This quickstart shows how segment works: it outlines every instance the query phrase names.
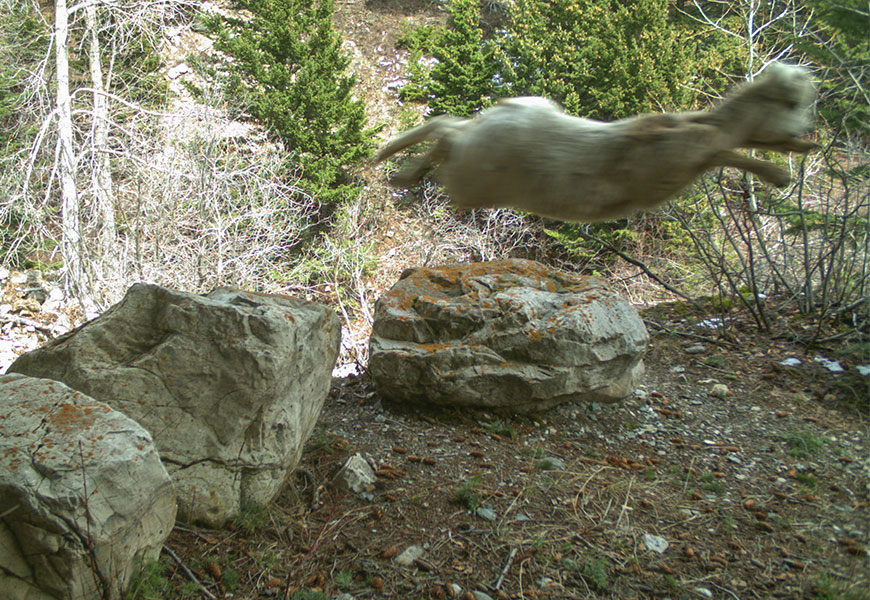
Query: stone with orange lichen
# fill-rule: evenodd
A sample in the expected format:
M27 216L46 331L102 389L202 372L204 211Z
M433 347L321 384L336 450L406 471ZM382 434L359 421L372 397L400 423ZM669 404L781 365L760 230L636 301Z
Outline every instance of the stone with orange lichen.
M340 321L331 309L298 299L222 288L203 296L178 292L152 285L138 284L131 287L124 299L98 318L16 359L9 371L58 380L130 416L151 432L178 492L179 519L218 527L241 512L242 505L265 506L277 495L289 471L295 468L326 398L340 342ZM74 418L59 412L54 418Z
M3 599L120 597L133 572L144 561L156 559L175 522L176 506L174 490L149 433L134 421L99 402L58 382L15 374L0 376L4 396L0 411L0 557L0 586Z
M369 369L381 395L393 400L480 407L515 412L537 411L568 401L615 401L631 393L642 373L642 359L649 337L636 311L599 279L562 273L530 260L508 260L405 270L399 282L377 301L370 347Z

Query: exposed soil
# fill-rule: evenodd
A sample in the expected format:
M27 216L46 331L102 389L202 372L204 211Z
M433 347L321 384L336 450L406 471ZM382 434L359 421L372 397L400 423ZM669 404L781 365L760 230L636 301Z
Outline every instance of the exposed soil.
M699 325L710 316L694 314L681 305L661 305L645 312L652 334L645 381L634 397L613 405L568 405L529 418L382 403L366 375L336 380L299 468L273 506L263 512L251 512L220 531L177 525L161 559L166 571L140 590L139 598L213 597L323 599L346 593L356 599L502 598L521 599L618 598L870 598L870 455L867 423L868 379L859 377L841 345L810 352L734 319L725 333ZM336 23L345 33L360 86L375 121L389 122L388 134L397 129L398 104L384 87L399 74L393 45L404 27L444 19L440 1L349 0L336 2ZM426 226L395 208L381 177L369 169L369 192L379 220L370 233L383 252L370 300L424 253ZM8 353L18 353L45 339L38 308L5 313L2 322ZM368 499L337 487L334 474L354 453L361 453L377 470L378 482ZM816 354L841 360L845 373L832 373L815 361ZM415 544L424 551L410 566L398 565L397 556ZM364 326L352 334L354 344L364 344ZM789 357L802 360L796 368L779 364ZM713 394L716 383L728 386L724 397ZM784 317L782 325L800 328L799 320ZM663 540L669 545L660 553L653 549Z
M331 598L344 591L356 598L472 598L474 590L496 598L867 598L870 581L868 553L868 454L865 384L845 361L846 374L833 374L796 348L731 323L740 344L711 343L716 334L695 324L703 319L674 306L656 308L651 320L672 330L709 340L659 332L651 341L645 384L634 397L615 405L565 406L534 417L511 418L482 413L384 405L365 376L336 381L296 476L267 514L248 515L221 532L178 527L168 543L217 595L228 567L241 577L233 597ZM359 452L375 467L379 481L369 500L335 486L334 476L346 459ZM424 547L423 555L407 567L398 565L395 556L414 544ZM669 546L661 554L647 547L646 534L663 538ZM791 369L778 363L789 356L801 359L802 365ZM716 382L729 387L724 399L711 393ZM175 569L172 579L184 581L184 574Z

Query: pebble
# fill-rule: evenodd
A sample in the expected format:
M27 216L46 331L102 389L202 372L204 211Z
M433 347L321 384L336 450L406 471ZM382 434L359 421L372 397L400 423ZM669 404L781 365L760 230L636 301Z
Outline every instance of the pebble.
M479 507L476 511L477 516L487 521L492 522L496 520L496 513L492 508L488 507Z
M712 591L707 588L699 587L693 589L699 595L706 598L713 598L713 594Z
M567 468L564 462L560 458L547 456L541 459L537 464L537 468L543 470L558 470L565 471Z
M665 552L669 545L665 538L647 533L644 536L644 543L647 548L652 551L661 554Z
M424 549L418 545L412 545L407 548L394 559L396 563L402 566L410 566L419 558L423 555Z
M711 395L720 399L724 399L728 395L729 391L728 387L724 384L716 384L712 387L711 391Z
M706 346L701 344L697 344L699 345L694 345L689 347L684 350L686 354L698 354L702 353L706 351Z
M484 592L480 591L473 591L473 595L475 599L476 600L493 600L493 598L489 595Z

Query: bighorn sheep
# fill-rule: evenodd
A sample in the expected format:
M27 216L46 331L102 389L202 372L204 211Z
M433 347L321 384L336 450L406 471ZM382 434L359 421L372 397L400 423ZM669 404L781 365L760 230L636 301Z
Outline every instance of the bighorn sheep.
M393 179L394 186L410 186L440 162L440 178L456 208L510 207L565 221L598 221L616 218L639 209L653 208L679 192L704 170L725 165L746 170L779 187L789 184L789 173L779 166L735 153L734 148L753 148L787 152L807 152L817 145L799 138L811 128L815 89L806 69L773 62L755 81L740 86L718 104L704 111L644 115L608 123L568 116L557 105L543 98L525 97L503 100L472 120L441 115L397 137L382 148L374 159L377 163L406 148L423 141L434 141L432 148Z

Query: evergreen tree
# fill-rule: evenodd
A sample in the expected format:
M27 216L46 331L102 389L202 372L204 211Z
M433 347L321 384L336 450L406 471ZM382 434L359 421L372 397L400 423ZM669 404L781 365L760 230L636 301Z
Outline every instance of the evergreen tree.
M355 79L346 73L350 61L341 48L341 38L332 28L333 0L237 0L234 8L243 10L235 17L213 17L206 22L216 36L215 47L232 59L226 65L231 76L228 93L242 100L244 110L282 140L301 170L310 190L328 202L340 201L350 191L348 168L371 152L374 129L366 129L364 103L351 95Z
M592 118L607 119L619 118L639 113L682 108L693 103L694 95L685 85L694 73L695 65L690 52L690 42L670 20L667 0L639 0L632 2L619 0L516 0L511 35L505 37L505 52L510 57L505 80L512 81L515 94L543 95L560 101L569 112Z
M868 90L870 86L870 12L866 0L843 0L839 2L816 0L806 0L806 4L813 10L814 17L812 34L796 40L798 47L809 55L817 64L824 65L827 71L820 82L824 96L819 105L820 114L828 121L860 133L866 138L870 123L870 106Z
M415 63L406 99L426 99L433 114L469 115L490 105L498 96L542 95L560 102L568 112L591 118L610 119L646 112L684 108L695 102L696 94L688 84L701 67L691 51L695 45L692 30L670 19L668 0L515 0L510 6L506 26L487 37L481 25L478 0L452 0L447 7L450 14L446 28L433 32L428 28L406 37L413 57L426 52L438 60L427 73Z
M496 93L495 84L498 67L494 59L494 43L484 39L480 24L479 0L453 0L448 7L449 17L446 29L441 30L435 41L433 55L438 61L432 68L429 90L431 97L429 104L432 114L446 113L463 116L470 116L477 110L485 108L491 104Z

